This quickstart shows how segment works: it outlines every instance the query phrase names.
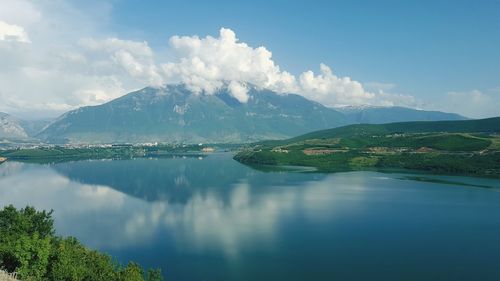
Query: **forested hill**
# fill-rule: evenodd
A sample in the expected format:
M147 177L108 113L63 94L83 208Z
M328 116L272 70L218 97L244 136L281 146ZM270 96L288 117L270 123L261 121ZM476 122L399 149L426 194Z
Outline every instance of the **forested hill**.
M500 117L479 120L453 121L411 122L371 125L365 124L353 125L327 130L318 131L282 141L271 141L258 143L239 152L234 158L241 163L256 165L289 166L304 166L313 167L320 171L329 172L370 169L400 169L421 170L439 173L498 177L500 173Z
M493 133L500 132L500 117L495 117L493 118L470 120L446 121L429 121L407 122L402 122L383 124L358 124L345 126L336 128L317 131L295 137L283 142L293 142L308 139L321 139L350 136L361 135L388 134L397 133L427 133L436 132L459 133Z

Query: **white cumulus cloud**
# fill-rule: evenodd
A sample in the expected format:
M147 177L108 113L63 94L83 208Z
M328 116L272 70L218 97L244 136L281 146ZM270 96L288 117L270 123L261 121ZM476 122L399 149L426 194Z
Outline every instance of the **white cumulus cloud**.
M221 27L217 36L172 36L165 48L172 57L166 61L160 61L156 54L146 41L136 41L119 38L105 27L110 20L112 5L106 2L91 2L87 5L96 5L86 11L96 11L89 13L76 8L73 2L62 0L1 0L0 19L0 110L24 117L35 115L52 116L82 106L104 103L138 88L176 83L184 83L190 89L199 94L213 94L225 86L235 98L243 103L248 101L250 87L273 90L279 93L295 93L329 106L350 105L400 105L413 106L415 101L412 96L389 94L382 89L377 92L366 88L362 83L351 78L334 73L329 66L321 63L319 73L307 70L302 73L293 74L283 69L274 61L272 52L263 46L253 47L241 41L233 30Z
M23 27L17 25L9 24L5 22L0 20L0 40L5 41L14 41L26 43L30 43L31 42L28 36Z
M228 86L229 89L233 96L239 101L243 103L246 103L248 100L248 93L247 95L248 90L246 86L240 83L235 81L231 81Z
M85 49L87 56L93 58L93 63L96 68L100 68L104 67L109 69L110 73L115 73L122 70L132 78L138 80L146 85L155 86L159 86L163 84L163 78L158 74L158 70L154 60L154 51L148 46L147 42L139 42L128 40L124 40L116 38L110 38L99 40L88 38L80 41L80 45Z
M361 83L348 77L341 77L334 74L329 66L320 64L320 73L316 74L310 70L304 72L297 77L289 72L282 70L272 58L272 53L263 46L255 48L238 40L234 31L227 28L220 28L219 37L207 36L203 38L196 36L174 36L170 38L170 45L175 57L175 61L161 64L161 73L166 83L184 83L192 90L199 93L212 94L218 89L227 85L230 93L241 102L246 102L248 98L247 89L245 85L249 84L281 93L295 93L299 94L328 106L363 105L369 104L376 105L385 105L404 104L411 100L410 96L373 93L365 90Z
M360 82L354 81L348 77L339 77L335 75L327 65L321 63L320 68L321 74L316 75L311 71L306 71L300 75L300 88L303 95L313 100L315 100L328 106L337 106L354 105L371 104L375 98L375 94L365 91L365 90Z
M250 83L259 87L280 91L293 91L295 86L295 77L289 73L281 70L272 59L272 53L264 47L253 48L238 40L235 33L231 29L221 28L218 39L211 36L203 38L196 36L174 36L170 38L170 46L176 57L176 61L162 64L163 75L168 83L185 83L188 87L197 92L203 92L207 94L212 94L219 88L227 83L232 94L240 101L246 101L248 97L241 83Z

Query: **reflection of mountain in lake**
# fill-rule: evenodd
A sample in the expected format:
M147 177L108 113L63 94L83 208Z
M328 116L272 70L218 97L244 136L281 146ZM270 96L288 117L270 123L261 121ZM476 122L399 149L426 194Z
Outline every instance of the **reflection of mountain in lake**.
M308 173L260 172L234 162L229 154L213 154L203 159L174 159L111 161L89 161L43 165L9 162L0 165L0 206L11 204L19 208L28 205L47 210L53 209L56 227L59 235L76 237L90 247L109 253L121 262L134 260L147 267L160 267L170 280L366 280L496 280L500 273L496 260L500 251L498 215L500 211L500 194L496 188L474 188L454 184L449 181L499 187L499 180L432 175L432 181L401 180L402 175L371 172L336 173L327 176ZM450 264L462 269L450 277ZM403 175L415 178L423 175Z
M173 202L186 202L195 192L199 193L208 191L223 194L234 185L243 181L254 188L264 188L272 186L298 184L325 177L325 175L297 173L262 173L241 164L231 159L232 155L228 153L210 155L202 159L195 158L173 159L142 159L115 161L85 161L62 163L52 166L56 171L72 180L87 184L107 186L133 196L150 201L167 200Z

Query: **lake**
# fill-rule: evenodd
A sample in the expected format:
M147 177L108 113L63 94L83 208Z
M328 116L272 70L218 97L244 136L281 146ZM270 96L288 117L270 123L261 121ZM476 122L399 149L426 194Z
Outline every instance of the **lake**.
M230 153L216 153L205 157L181 157L166 159L145 159L102 161L81 161L46 165L9 162L0 165L0 207L11 203L18 207L32 205L39 209L53 209L56 228L60 235L76 237L88 246L109 253L125 264L130 259L146 267L161 267L167 280L195 281L226 280L383 280L500 280L500 180L437 175L366 172L354 172L331 174L288 172L284 171L262 172L240 164L232 159Z

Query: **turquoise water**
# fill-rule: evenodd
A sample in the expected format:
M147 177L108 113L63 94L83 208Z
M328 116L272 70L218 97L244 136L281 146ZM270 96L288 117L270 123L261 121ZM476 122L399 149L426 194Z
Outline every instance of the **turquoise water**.
M87 245L109 253L123 262L134 260L146 267L161 267L167 280L425 280L500 280L500 180L461 177L357 172L330 174L286 172L260 172L233 161L230 154L214 154L203 158L145 159L110 161L85 161L47 165L6 162L0 166L0 206L11 204L22 207L28 204L38 208L53 209L58 234L76 236Z

